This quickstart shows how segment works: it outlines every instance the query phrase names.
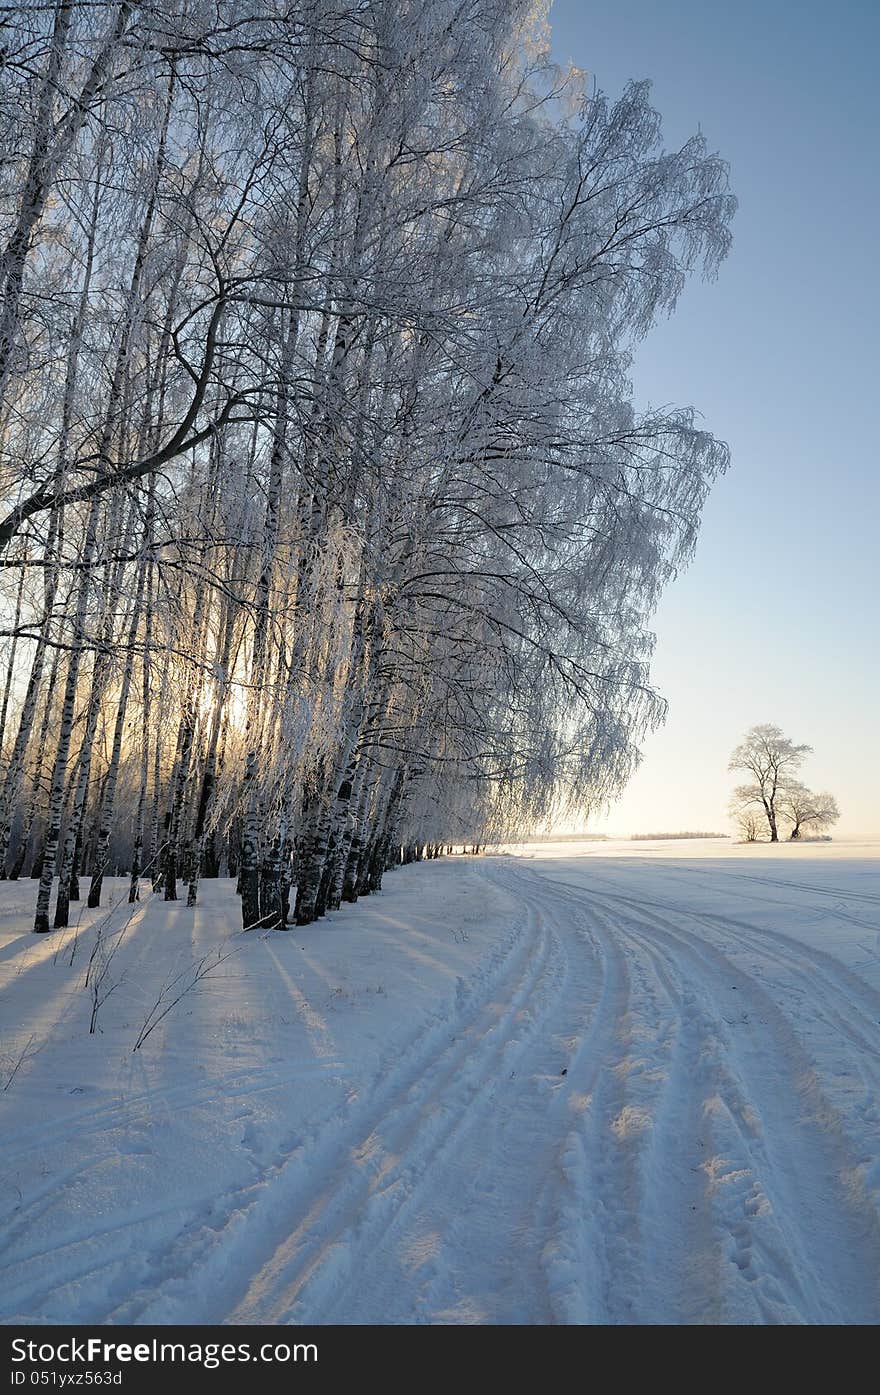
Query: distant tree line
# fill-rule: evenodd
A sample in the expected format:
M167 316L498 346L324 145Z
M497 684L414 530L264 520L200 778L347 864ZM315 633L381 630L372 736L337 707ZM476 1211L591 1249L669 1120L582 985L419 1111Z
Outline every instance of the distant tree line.
M730 836L724 833L689 831L679 831L677 832L640 833L630 835L630 841L652 841L698 839L712 839L725 838Z

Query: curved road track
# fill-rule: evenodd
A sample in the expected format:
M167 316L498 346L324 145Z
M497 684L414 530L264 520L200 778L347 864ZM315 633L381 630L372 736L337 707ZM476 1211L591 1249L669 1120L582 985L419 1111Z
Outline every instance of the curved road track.
M377 1322L870 1323L880 1318L880 1220L867 1177L876 1164L880 1063L880 994L831 956L749 922L603 888L588 866L573 882L500 860L486 870L522 901L525 922L477 996L461 1001L450 1031L426 1041L370 1099L344 1139L337 1138L308 1194L296 1188L282 1245L252 1254L246 1285L220 1316L229 1321ZM822 1073L813 1057L812 1043L833 1047Z
M880 995L868 980L826 952L773 928L773 914L788 901L815 917L826 903L841 920L876 928L880 899L869 891L851 892L676 863L641 877L636 866L489 860L483 874L519 906L519 919L445 1019L433 1019L414 1043L299 1152L282 1160L258 1190L219 1198L199 1247L156 1254L154 1284L123 1294L103 1321L287 1323L872 1323L880 1319L880 1223L877 1206L880 1105ZM718 896L694 894L710 875L723 888L728 874L749 887Z

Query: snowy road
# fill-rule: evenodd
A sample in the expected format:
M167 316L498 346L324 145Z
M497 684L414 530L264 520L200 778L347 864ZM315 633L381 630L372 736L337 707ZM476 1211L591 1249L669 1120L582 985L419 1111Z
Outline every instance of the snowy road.
M153 1233L149 1211L141 1219L137 1264L131 1216L122 1217L124 1178L103 1186L107 1226L82 1223L40 1247L24 1214L12 1216L11 1270L25 1257L12 1314L107 1321L348 1322L871 1323L880 1319L880 881L875 863L650 861L495 859L467 869L471 894L480 886L484 921L498 930L476 953L477 928L461 936L474 956L443 1012L428 1014L393 1054L368 1059L361 1048L373 1028L364 1016L337 1031L315 999L300 1006L319 1068L322 1056L336 1092L318 1113L295 1093L283 1095L287 1142L260 1152L253 1123L237 1136L251 1155L248 1177L222 1176ZM142 1115L130 1094L110 1118L104 1111L83 1160L125 1144ZM457 872L449 865L423 873L442 891ZM264 940L278 967L290 941ZM398 902L404 911L423 869L415 869Z
M865 1162L843 1112L830 1102L791 1020L835 1043L834 1072L853 1078L853 1133L878 1120L880 997L829 957L735 919L655 903L506 866L493 875L515 887L529 913L523 936L479 999L460 1013L456 1035L407 1068L360 1140L312 1204L304 1236L301 1230L254 1275L233 1320L576 1322L872 1322L880 1315L880 1225L859 1170ZM728 956L719 943L730 939L739 952Z

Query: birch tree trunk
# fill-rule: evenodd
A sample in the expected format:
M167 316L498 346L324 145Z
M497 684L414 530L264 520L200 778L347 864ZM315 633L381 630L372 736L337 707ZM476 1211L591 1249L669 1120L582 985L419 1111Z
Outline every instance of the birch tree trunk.
M100 906L104 872L107 864L110 841L113 829L113 818L128 703L134 668L137 633L140 625L144 587L149 563L144 559L138 569L137 587L125 645L125 655L109 766L100 804L94 864L87 901L88 908ZM152 532L152 500L148 507L145 528L145 547L149 549Z
M20 627L25 575L25 569L22 565L16 596L13 624L13 634L11 642L2 702L0 706L0 755L5 743L5 733L9 700L15 667L15 660Z
M129 903L135 903L140 898L140 879L143 867L143 856L150 762L151 676L152 629L153 623L153 571L152 560L146 562L146 599L141 678L141 699L142 705L140 783L135 821L135 826L130 874Z
M190 874L186 906L192 907L196 905L206 825L216 784L218 751L224 720L229 688L230 667L235 620L232 604L227 603L224 609L221 644L215 667L214 699L210 716L202 779L189 855Z
M104 601L104 621L95 653L90 691L85 714L85 721L79 756L79 770L72 803L69 812L62 857L59 867L59 880L56 902L54 928L62 928L68 924L72 886L77 870L78 850L81 846L82 825L90 779L95 738L102 711L105 692L109 675L111 655L114 648L114 597L118 597L121 563L117 563L107 580ZM123 546L123 552L130 534L127 528Z
M9 844L12 814L18 796L40 688L59 581L59 562L63 546L64 530L63 508L55 508L51 513L45 554L44 617L34 652L29 679L20 715L17 734L0 799L0 867L5 867ZM71 323L54 483L55 492L60 491L69 463L71 428L89 294L93 272L102 186L102 171L99 163L95 178L82 284L77 307ZM28 819L28 831L21 842L25 851L31 823ZM53 689L58 652L53 666ZM20 869L24 855L16 861Z
M81 660L85 641L86 614L91 587L90 566L95 553L100 502L96 497L90 503L87 520L76 611L60 718L58 740L51 778L46 831L41 862L41 872L34 923L35 933L49 932L49 905L61 834L61 819L65 789L65 780L70 747Z

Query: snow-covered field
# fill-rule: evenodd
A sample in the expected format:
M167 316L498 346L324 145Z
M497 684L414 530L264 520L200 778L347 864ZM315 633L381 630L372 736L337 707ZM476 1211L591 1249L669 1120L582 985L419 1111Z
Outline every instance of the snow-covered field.
M0 888L0 1108L0 1301L6 1322L600 1322L867 1323L880 1319L880 871L876 847L840 843L745 849L723 842L520 847L517 857L456 858L397 870L382 893L302 931L238 936L231 884L203 882L204 903L195 912L146 898L129 921L122 882L110 883L116 909L83 913L80 929L39 938L29 935L30 882ZM99 926L110 958L94 1036L86 971ZM133 1052L141 1027L186 984L196 964L212 969Z

